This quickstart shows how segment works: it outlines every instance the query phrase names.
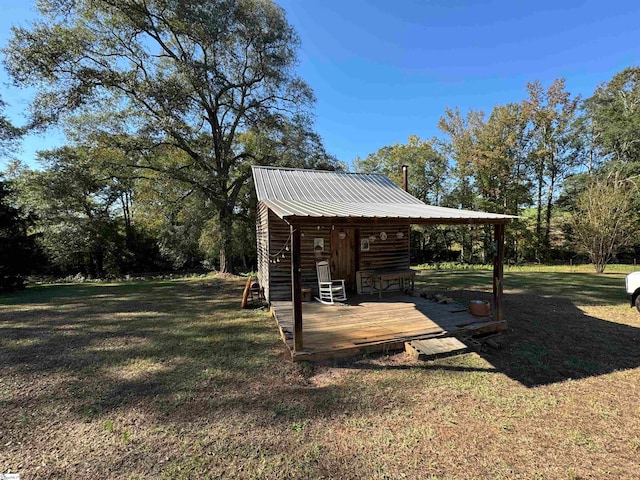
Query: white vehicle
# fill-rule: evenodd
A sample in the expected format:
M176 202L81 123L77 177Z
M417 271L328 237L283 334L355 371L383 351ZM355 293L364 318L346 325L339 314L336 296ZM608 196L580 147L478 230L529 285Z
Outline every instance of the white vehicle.
M628 275L625 280L626 288L627 295L631 302L631 306L635 305L640 313L640 272L635 272Z

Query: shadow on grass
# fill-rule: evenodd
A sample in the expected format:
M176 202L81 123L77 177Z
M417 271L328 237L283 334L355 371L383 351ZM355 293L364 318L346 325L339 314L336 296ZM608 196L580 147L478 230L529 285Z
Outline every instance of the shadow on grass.
M278 354L279 338L268 326L268 315L239 309L242 287L238 282L206 279L201 281L151 282L112 285L73 285L38 287L3 299L0 309L0 375L19 378L11 395L0 395L0 406L7 408L25 406L37 407L45 404L66 403L79 415L89 418L105 414L112 410L144 402L161 413L170 411L199 395L212 396L226 388L235 391L261 375Z
M636 347L640 341L640 328L604 320L586 314L569 301L560 297L546 298L535 295L519 294L507 294L504 300L505 317L509 325L508 331L504 334L503 349L479 353L499 371L526 386L530 387L605 374L640 366L640 350ZM491 300L491 296L484 292L465 290L448 292L456 298L468 300L473 298Z
M577 305L588 305L618 306L626 302L623 275L602 275L579 273L527 273L513 272L505 275L504 312L510 328L505 334L504 349L481 354L498 370L528 387L605 374L640 366L640 351L637 347L640 337L640 329L636 326L604 320L585 314ZM427 282L423 277L422 288L447 288L446 293L464 303L471 299L492 300L491 289L491 274L487 272L439 272Z

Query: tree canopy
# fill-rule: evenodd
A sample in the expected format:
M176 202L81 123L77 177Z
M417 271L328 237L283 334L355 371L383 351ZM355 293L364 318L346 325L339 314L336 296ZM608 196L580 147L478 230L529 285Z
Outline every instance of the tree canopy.
M586 101L586 109L591 120L594 133L596 146L599 147L601 155L608 156L619 162L628 163L640 163L640 67L630 67L616 74L609 82L601 84L596 90L593 96Z
M402 165L408 166L410 171L408 186L411 193L425 202L436 205L440 203L445 187L444 182L447 175L447 168L446 159L436 150L432 141L424 141L415 135L410 135L406 144L397 143L392 146L386 146L362 159L357 158L354 163L357 170L368 173L381 173L389 177L397 183L401 185Z
M13 28L13 37L5 50L7 68L17 84L34 86L39 90L32 106L32 126L45 126L81 113L93 117L92 138L101 132L118 146L136 154L129 157L132 167L159 172L169 178L191 185L207 198L216 214L220 233L220 268L224 271L232 269L230 256L234 210L239 194L250 175L249 163L274 163L273 150L252 150L242 136L250 133L267 138L274 143L296 131L309 136L310 108L314 100L312 90L295 73L299 40L280 7L269 0L214 0L210 1L138 0L42 0L38 5L42 19L27 28ZM174 149L184 153L182 163L156 162L155 149ZM331 159L321 150L322 160L331 163Z
M5 116L4 111L7 105L0 96L0 158L7 155L14 150L19 139L24 132L21 128L17 127Z

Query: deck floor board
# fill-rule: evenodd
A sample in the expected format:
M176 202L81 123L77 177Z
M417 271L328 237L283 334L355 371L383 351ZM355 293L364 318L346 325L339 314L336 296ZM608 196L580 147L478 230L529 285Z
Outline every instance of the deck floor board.
M352 295L345 304L333 305L325 305L315 301L303 303L303 330L304 350L300 352L293 352L293 327L292 306L290 301L272 301L272 311L285 342L292 352L293 358L297 360L312 360L352 355L363 352L388 350L393 347L403 348L403 342L416 339L455 335L476 332L484 333L505 330L507 326L506 321L495 321L491 318L480 318L472 316L464 307L458 304L440 304L423 298L400 294L386 295L381 299L371 295Z

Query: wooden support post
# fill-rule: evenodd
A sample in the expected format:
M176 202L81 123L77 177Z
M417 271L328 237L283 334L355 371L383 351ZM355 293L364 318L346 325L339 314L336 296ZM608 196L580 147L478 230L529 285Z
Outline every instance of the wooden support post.
M504 243L505 239L505 224L496 224L494 232L495 249L493 265L493 292L494 314L494 319L500 321L504 319L502 307L503 283L503 275L504 271L503 267L505 247Z
M292 290L292 305L294 328L294 351L297 352L303 350L303 335L302 312L301 272L301 236L299 227L295 227L291 224L290 228L291 240L291 268Z

